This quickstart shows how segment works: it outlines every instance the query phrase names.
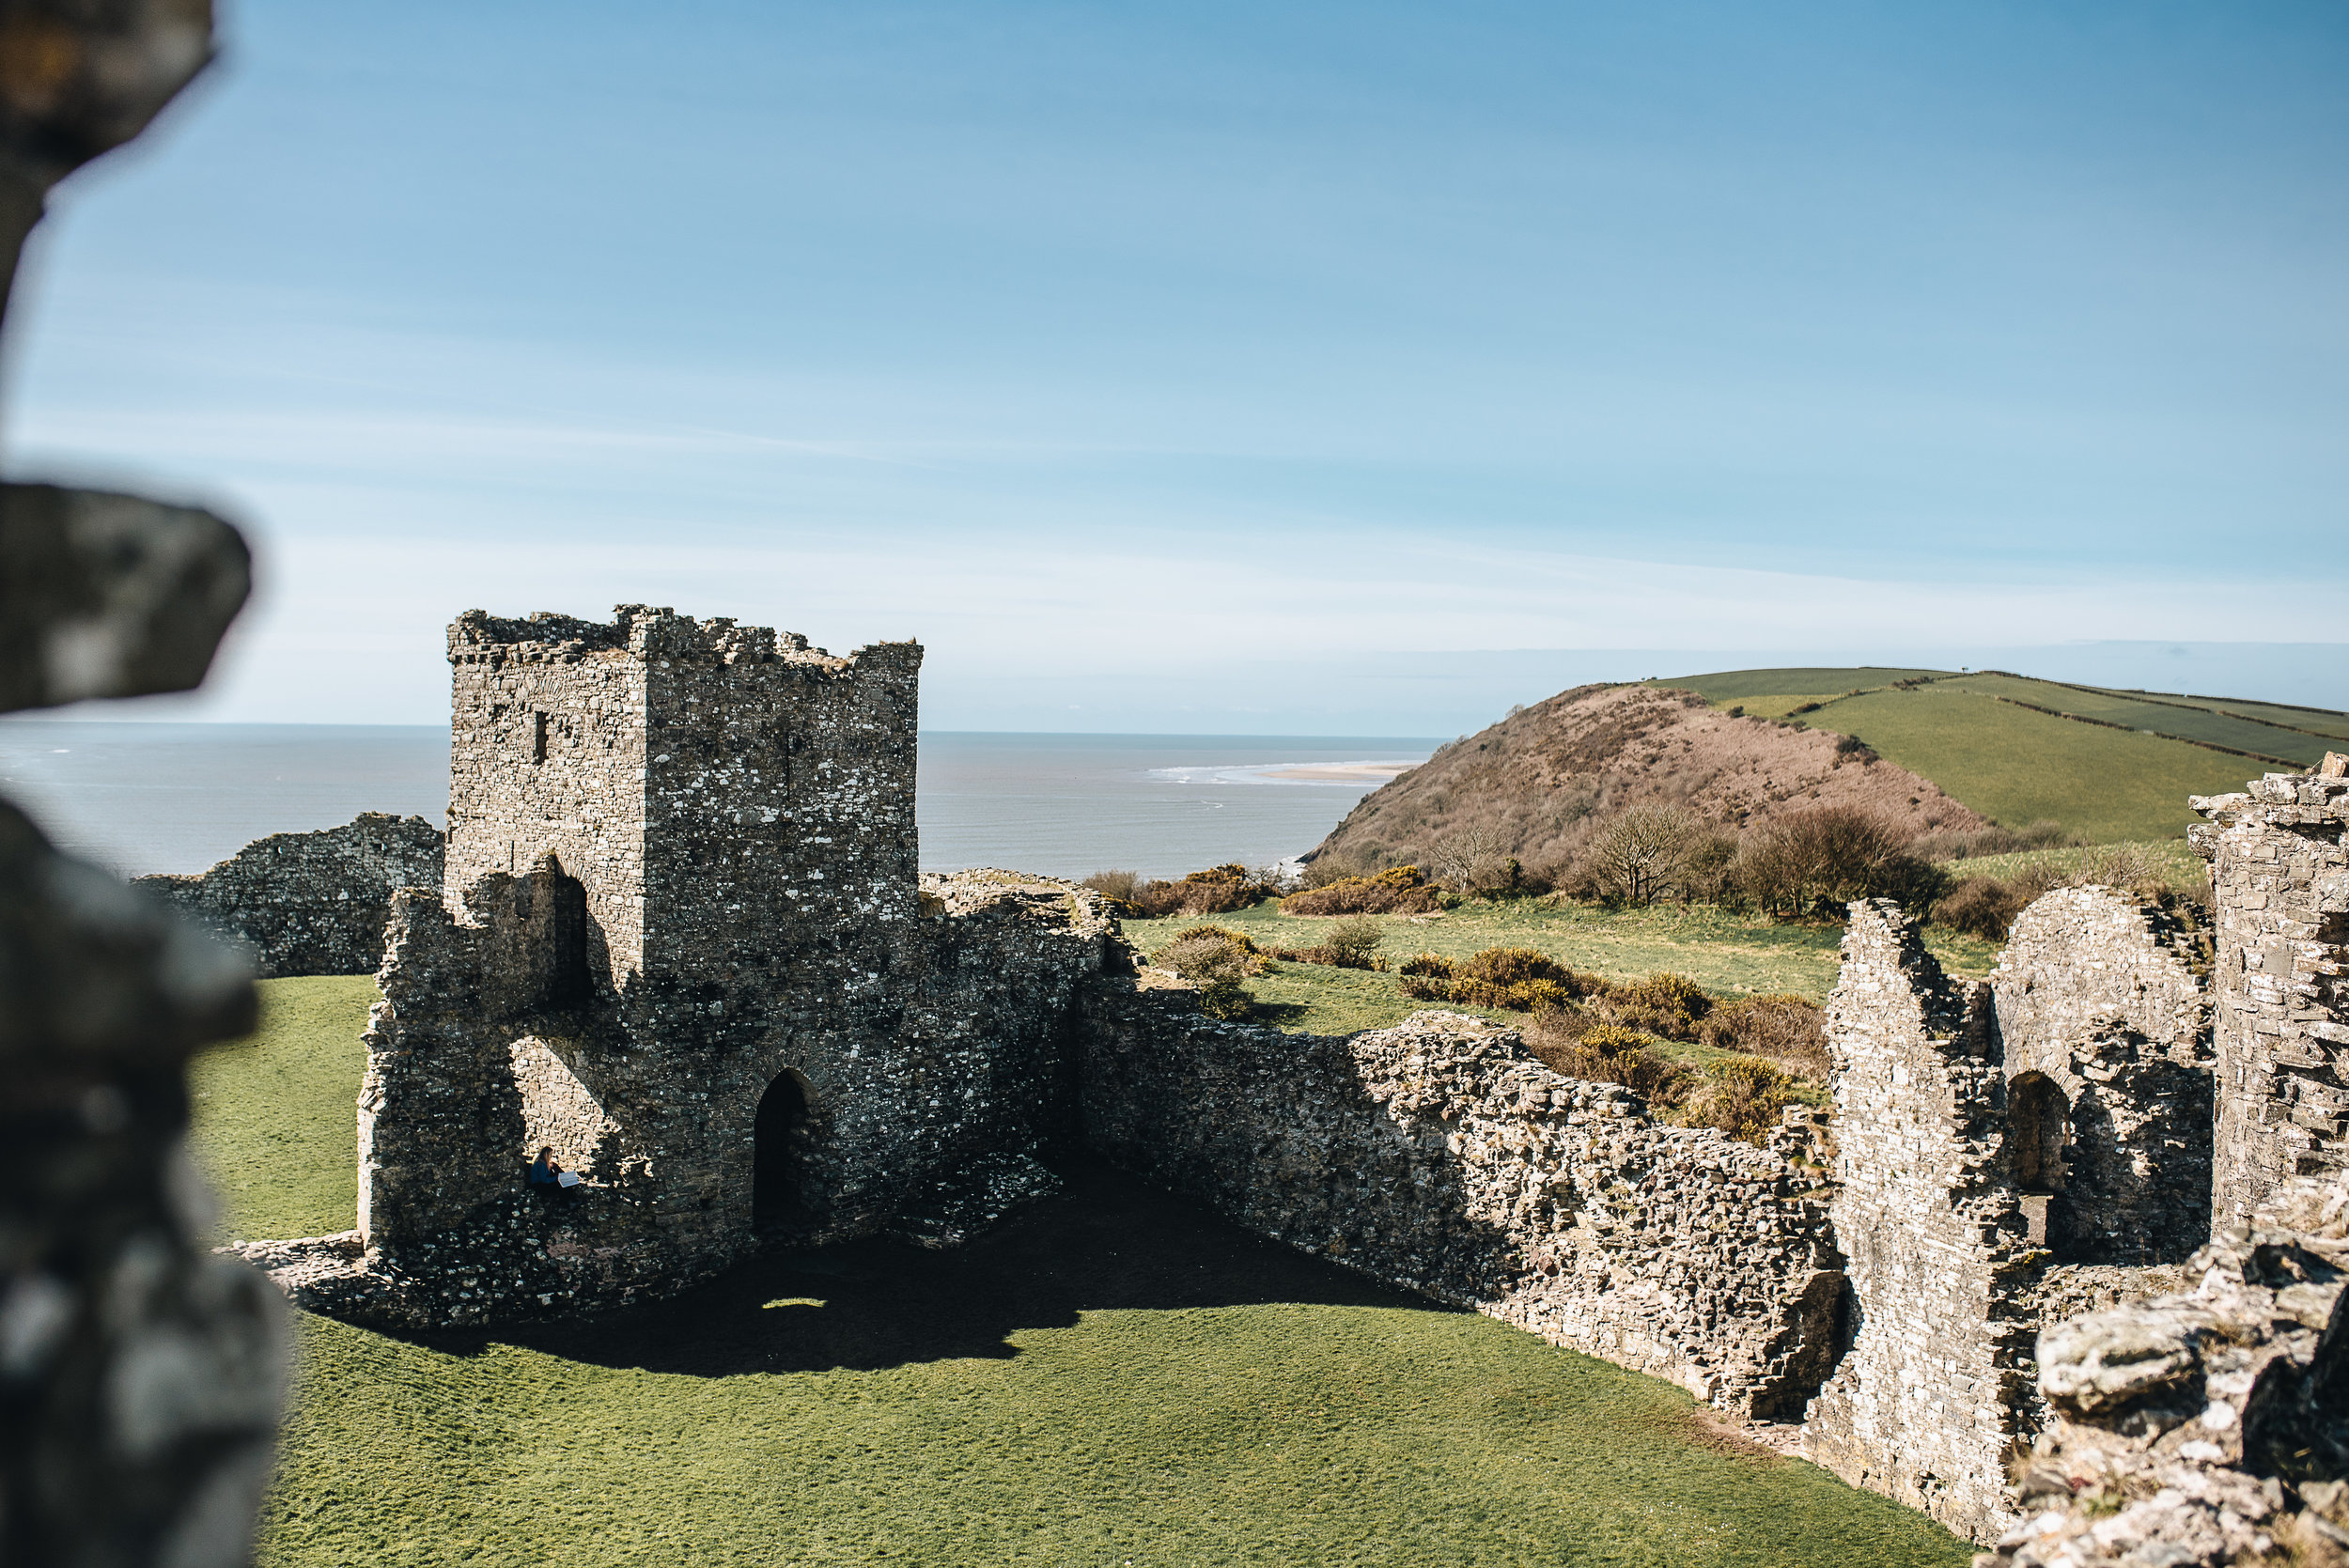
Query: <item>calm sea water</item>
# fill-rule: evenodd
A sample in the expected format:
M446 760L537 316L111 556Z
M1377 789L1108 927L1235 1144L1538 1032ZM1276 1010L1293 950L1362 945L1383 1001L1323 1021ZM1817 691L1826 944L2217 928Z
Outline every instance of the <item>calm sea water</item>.
M1439 742L1423 738L929 733L922 737L917 800L923 865L931 870L989 865L1075 877L1115 865L1164 877L1229 860L1262 865L1310 849L1372 784L1277 777L1285 769L1318 764L1423 761ZM268 832L334 827L366 810L422 815L440 826L447 805L447 731L434 727L101 723L15 719L0 723L0 792L30 813L62 846L125 875L201 870Z

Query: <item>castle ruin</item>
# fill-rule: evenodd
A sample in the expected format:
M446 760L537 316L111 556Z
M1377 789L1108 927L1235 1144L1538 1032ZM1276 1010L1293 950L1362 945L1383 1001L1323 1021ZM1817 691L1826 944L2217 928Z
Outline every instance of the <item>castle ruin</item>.
M359 1111L360 1203L355 1231L257 1251L323 1309L413 1327L579 1310L673 1291L727 1265L763 1236L813 1242L884 1231L948 1240L1057 1182L1033 1157L1066 1109L1060 1033L1077 982L1100 971L1112 926L1096 898L1003 873L919 882L913 812L918 645L887 643L835 658L792 635L624 605L608 625L547 615L514 622L469 613L449 629L455 712L444 891L410 888L392 899ZM521 1186L522 1165L542 1146L585 1181L558 1210Z
M1187 986L1139 962L1097 894L1017 873L919 874L912 811L919 647L886 643L837 659L791 635L625 605L611 623L464 614L450 629L455 719L445 882L391 897L359 1112L359 1224L342 1235L242 1245L305 1306L405 1327L485 1323L606 1308L683 1289L770 1240L802 1244L878 1233L947 1245L1056 1184L1042 1156L1081 1144L1264 1235L1681 1386L1728 1415L1794 1435L1818 1463L1987 1543L2019 1519L2014 1468L2058 1423L2039 1376L2044 1333L2075 1315L2190 1288L2187 1259L2295 1181L2341 1179L2348 789L2342 764L2202 802L2218 908L2216 948L2170 912L2105 888L2059 888L2020 916L1997 972L1980 984L1945 977L1896 906L1854 905L1828 1022L1835 1069L1831 1164L1814 1165L1815 1129L1792 1125L1766 1148L1656 1122L1633 1094L1552 1074L1510 1030L1446 1012L1341 1039L1291 1034L1201 1016ZM585 1179L568 1199L523 1188L521 1167L541 1145Z

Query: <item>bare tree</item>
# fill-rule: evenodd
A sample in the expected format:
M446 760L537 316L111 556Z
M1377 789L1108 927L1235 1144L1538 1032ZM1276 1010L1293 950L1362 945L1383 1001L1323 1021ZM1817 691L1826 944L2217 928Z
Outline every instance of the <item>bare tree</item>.
M1500 888L1507 882L1508 841L1495 827L1474 826L1455 830L1434 846L1430 858L1437 880L1464 893Z
M1602 884L1626 900L1647 905L1676 885L1698 837L1698 823L1691 814L1675 807L1646 805L1631 807L1597 832L1589 850L1592 865Z

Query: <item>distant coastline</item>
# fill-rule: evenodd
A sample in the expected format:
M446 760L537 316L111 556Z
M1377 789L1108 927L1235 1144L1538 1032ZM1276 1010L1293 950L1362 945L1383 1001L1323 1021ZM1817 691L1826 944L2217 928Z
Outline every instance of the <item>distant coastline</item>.
M1439 737L1123 735L924 731L918 793L924 869L949 870L989 864L1075 877L1114 865L1165 877L1230 860L1266 865L1309 850L1365 793L1431 754ZM0 723L0 784L64 847L123 875L201 871L262 835L338 826L364 810L420 816L442 827L448 800L446 727L107 722L18 716Z

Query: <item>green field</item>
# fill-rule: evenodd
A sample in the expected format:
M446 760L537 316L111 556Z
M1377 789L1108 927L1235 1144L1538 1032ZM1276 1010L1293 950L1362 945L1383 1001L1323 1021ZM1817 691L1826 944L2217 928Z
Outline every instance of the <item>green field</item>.
M1542 1343L1505 1326L1376 1288L1324 1263L1253 1239L1095 1163L1069 1160L1070 1190L954 1253L872 1243L762 1258L675 1302L586 1320L470 1337L400 1339L301 1316L296 1396L260 1552L264 1564L1963 1564L1969 1550L1926 1520L1799 1463L1754 1453L1710 1436L1678 1389ZM243 1235L309 1234L349 1226L356 1034L374 987L362 979L266 982L262 1033L201 1063L194 1145L226 1192L229 1229Z
M1795 717L1814 727L1860 737L1883 756L1929 779L1979 814L2014 828L2046 819L2099 843L2179 837L2197 818L2186 804L2187 795L2232 792L2262 772L2312 767L2349 732L2349 715L2215 698L2167 697L2080 687L1998 673L1963 674L1853 667L1739 671L1660 680L1653 684L1697 691L1719 706L1739 706L1758 717ZM1926 682L1905 690L1892 684L1902 679Z
M1823 1001L1837 980L1842 926L1821 923L1789 924L1729 913L1709 906L1612 910L1561 900L1521 899L1470 904L1437 915L1379 917L1386 936L1381 955L1395 960L1424 950L1457 959L1494 945L1530 947L1577 970L1626 981L1664 970L1686 975L1713 995L1791 993ZM1289 1031L1333 1033L1390 1025L1430 1004L1403 998L1396 976L1304 964L1277 964L1250 985L1265 1019ZM1242 931L1262 946L1310 947L1324 939L1330 921L1283 917L1273 900L1249 909L1207 918L1209 923ZM1998 946L1937 927L1926 928L1926 944L1947 970L1961 975L1985 976L1997 963ZM1128 938L1151 952L1195 919L1125 922ZM1523 1015L1488 1012L1483 1016L1521 1024Z
M2178 892L2207 898L2208 866L2184 840L2173 840L2084 847L2062 847L1968 858L1942 862L1942 869L1954 878L1972 877L2012 877L2034 870L2053 873L2060 880L2077 877L2118 849L2140 851L2151 863L2156 877Z

